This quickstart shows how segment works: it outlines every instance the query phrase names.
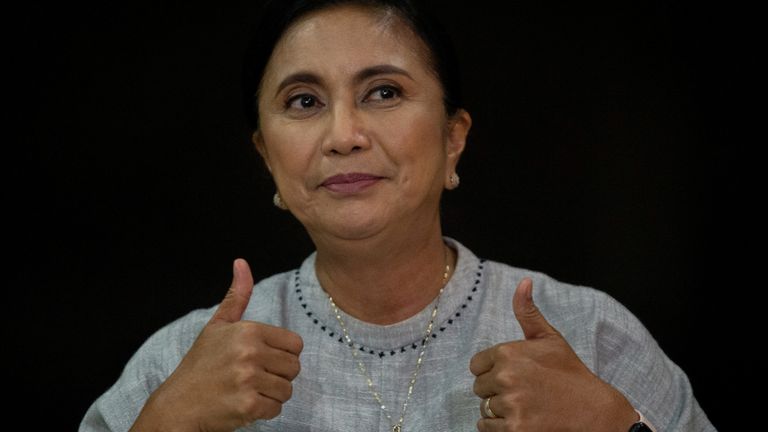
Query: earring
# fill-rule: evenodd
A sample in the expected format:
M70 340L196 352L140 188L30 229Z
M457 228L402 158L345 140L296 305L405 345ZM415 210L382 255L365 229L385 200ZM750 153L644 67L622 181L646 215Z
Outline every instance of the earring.
M460 179L457 173L456 174L455 172L450 175L449 180L450 183L452 188L454 189L458 187L460 183Z
M273 204L277 207L283 210L287 210L288 208L284 201L282 199L279 193L280 192L276 192L273 197Z

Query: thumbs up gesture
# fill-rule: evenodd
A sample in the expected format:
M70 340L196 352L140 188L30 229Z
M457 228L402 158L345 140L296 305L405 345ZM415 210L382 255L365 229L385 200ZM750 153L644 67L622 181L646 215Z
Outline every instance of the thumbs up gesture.
M526 277L518 286L513 298L513 312L525 335L525 340L501 343L478 353L471 359L470 370L476 377L473 390L481 398L480 411L482 417L477 424L478 431L607 431L626 432L638 417L632 406L620 392L596 376L579 358L561 334L545 318L533 302L532 293L532 281Z
M292 381L300 371L299 355L303 346L300 336L288 330L257 322L240 320L252 295L253 279L246 260L239 259L234 262L233 280L228 292L216 311L176 369L162 385L152 394L131 430L136 431L154 430L231 431L259 419L268 419L279 415L282 406L292 395Z

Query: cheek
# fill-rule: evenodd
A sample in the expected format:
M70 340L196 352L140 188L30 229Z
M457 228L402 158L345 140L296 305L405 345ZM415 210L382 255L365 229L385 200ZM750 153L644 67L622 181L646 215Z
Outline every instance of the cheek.
M304 127L292 127L288 125L279 126L266 128L263 132L273 176L279 181L290 182L292 178L301 178L301 174L307 173L315 149L315 140L311 130Z
M391 152L394 158L398 159L404 168L408 168L407 173L410 177L432 177L444 164L444 139L442 131L439 126L441 121L433 116L426 115L422 116L412 116L406 121L399 123L399 127L392 129L389 134L393 148Z

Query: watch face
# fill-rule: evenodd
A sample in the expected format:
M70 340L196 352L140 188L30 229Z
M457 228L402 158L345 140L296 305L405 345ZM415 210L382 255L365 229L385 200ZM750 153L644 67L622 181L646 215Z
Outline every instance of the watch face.
M652 432L652 431L645 423L641 422L637 422L630 428L629 432Z

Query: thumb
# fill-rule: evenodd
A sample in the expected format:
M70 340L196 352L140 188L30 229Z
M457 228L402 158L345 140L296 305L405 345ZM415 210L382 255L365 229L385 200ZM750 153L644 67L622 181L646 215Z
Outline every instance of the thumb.
M226 322L233 323L240 320L249 302L252 292L254 283L248 263L243 258L237 258L233 264L233 278L229 290L211 319L210 323L217 322Z
M518 285L513 297L513 309L515 316L523 331L526 339L531 339L540 338L552 334L558 334L557 330L548 322L534 303L532 295L533 285L531 278L524 278Z

